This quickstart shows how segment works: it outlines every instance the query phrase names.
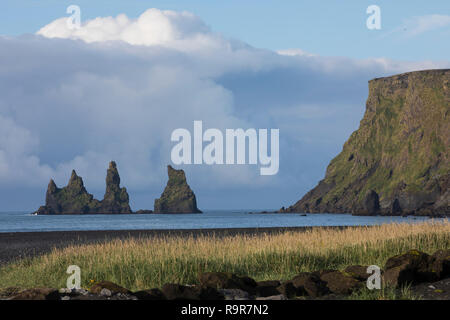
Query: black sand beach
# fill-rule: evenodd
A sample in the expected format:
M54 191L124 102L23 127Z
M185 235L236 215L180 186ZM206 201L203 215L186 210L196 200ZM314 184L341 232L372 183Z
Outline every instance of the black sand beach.
M165 230L119 230L97 231L63 231L41 232L28 232L0 233L0 265L23 258L36 256L50 252L54 248L63 248L72 245L76 245L106 242L115 239L140 238L175 236L188 237L204 236L213 235L217 237L240 235L272 234L281 233L287 231L296 231L301 232L314 228L312 227L278 227L276 228L254 228L212 229L187 229ZM348 228L346 227L328 227L331 228Z

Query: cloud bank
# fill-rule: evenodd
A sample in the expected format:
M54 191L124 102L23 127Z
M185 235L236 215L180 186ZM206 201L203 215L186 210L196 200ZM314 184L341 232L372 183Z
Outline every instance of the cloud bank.
M423 69L448 67L450 63L429 61L411 62L392 61L384 58L360 60L340 57L323 57L296 49L281 50L277 52L259 49L213 32L200 18L190 13L150 9L134 20L124 15L98 18L84 22L81 29L69 30L65 18L57 19L39 30L37 34L12 38L0 36L0 190L26 187L43 199L43 190L52 176L59 185L65 185L73 167L84 179L88 190L102 196L107 163L112 159L117 161L123 184L130 190L133 209L152 208L153 200L161 193L166 181L166 165L170 163L171 133L176 127L192 130L193 120L202 120L205 128L280 128L280 170L278 175L260 177L258 166L184 166L201 208L275 208L292 203L322 178L328 161L338 153L351 132L357 128L364 111L368 80L401 72ZM23 207L24 203L10 204L13 209L33 209L41 203L34 200Z

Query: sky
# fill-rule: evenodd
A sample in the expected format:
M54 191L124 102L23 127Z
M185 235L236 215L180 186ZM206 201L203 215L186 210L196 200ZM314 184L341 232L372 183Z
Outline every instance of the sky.
M320 1L302 0L229 0L225 1L197 0L163 0L155 1L133 0L80 0L76 1L72 0L18 0L14 1L2 1L2 9L0 13L0 34L17 35L35 32L48 22L64 16L68 6L74 4L82 9L82 19L92 19L99 16L115 16L124 12L130 17L136 18L145 10L153 7L161 9L180 11L188 11L198 16L214 31L247 43L255 47L276 50L294 48L301 48L306 51L329 56L344 56L357 58L380 57L388 57L392 59L411 60L426 59L447 60L450 50L450 42L444 40L450 36L449 28L450 2L446 0L423 1L417 0L347 0L343 1L327 0ZM374 4L380 6L382 22L381 29L375 31L366 29L367 7ZM448 28L433 28L439 26L438 17L427 22L420 22L419 17L438 15L446 16L441 23ZM427 25L432 32L424 32L411 36L421 25Z
M278 128L280 132L280 169L276 176L260 176L258 166L181 165L196 195L200 209L274 209L292 204L323 178L328 162L338 154L349 135L357 128L364 113L369 79L410 71L434 68L450 68L450 3L446 1L298 1L209 1L45 1L10 1L3 3L0 15L0 210L34 210L44 202L46 186L52 177L60 187L66 184L73 168L83 177L88 191L101 200L108 161L116 160L123 184L129 190L132 209L152 209L154 199L160 196L167 180L166 165L171 163L171 132L177 128L193 129L193 120L202 120L205 128ZM368 5L378 4L381 14L381 30L369 30L366 25ZM81 29L68 29L66 8L74 3L81 8Z

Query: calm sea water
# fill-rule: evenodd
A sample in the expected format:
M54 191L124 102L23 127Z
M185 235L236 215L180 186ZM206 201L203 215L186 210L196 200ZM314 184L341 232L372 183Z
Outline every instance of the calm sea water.
M344 226L375 225L392 222L413 223L429 220L425 217L366 217L353 216L348 214L309 214L305 217L298 214L250 214L246 211L216 211L212 210L199 214L169 214L163 215L159 214L139 215L72 215L36 216L22 212L0 212L0 232L62 231L77 230L103 230L170 229L198 229L221 228L274 227L319 226Z

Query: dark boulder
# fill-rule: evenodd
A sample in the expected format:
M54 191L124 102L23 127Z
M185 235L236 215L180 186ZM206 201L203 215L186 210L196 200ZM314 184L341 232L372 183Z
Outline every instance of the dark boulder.
M22 289L18 287L8 287L4 288L0 288L0 300L10 298L16 295L22 291Z
M278 280L266 280L264 281L260 281L256 282L257 286L269 286L276 287L280 285L282 283Z
M162 291L165 297L169 300L200 300L199 294L199 290L197 288L189 286L186 286L178 284L168 283L169 284L165 284L162 288Z
M336 272L331 272L321 275L320 279L326 283L326 285L332 293L339 294L350 294L354 291L363 287L363 283L357 280L350 275L339 271L334 271Z
M219 293L223 295L225 300L248 300L251 298L248 292L245 291L240 289L217 289Z
M436 274L436 278L443 279L450 276L450 249L446 249L448 250L441 250L437 251L430 257L429 270L432 274Z
M153 288L153 289L137 291L132 294L134 296L140 300L166 300L166 299L163 293L160 289L156 288Z
M96 294L100 294L103 289L108 289L113 295L118 293L125 294L131 294L131 291L112 282L108 281L103 281L95 283L90 289L90 292Z
M256 293L257 297L266 297L279 295L279 290L278 292L277 287L281 285L280 281L274 280L270 280L268 281L263 281L257 282Z
M406 253L389 258L386 263L384 269L383 280L386 285L394 286L394 287L406 284L414 284L426 281L432 281L437 279L437 273L429 270L429 264L431 260L430 256L417 250L411 250Z
M160 198L155 200L154 207L154 213L202 213L197 207L196 196L187 183L185 174L183 170L179 170L173 169L169 164L168 169L168 173L169 179L167 185Z
M178 284L169 284L171 283L163 285L162 291L165 297L169 300L224 300L224 295L215 288L210 287L190 286L186 286Z
M360 281L366 281L369 277L372 274L367 273L367 270L368 266L354 265L346 267L344 271L344 272L354 278Z
M247 277L240 277L234 274L225 272L207 272L199 274L199 282L202 287L206 287L226 289L240 289L247 292L251 294L255 294L257 285L256 281L251 278Z
M307 295L313 297L318 297L329 293L329 289L327 287L325 282L321 280L319 274L313 273L304 272L299 274L292 279L292 282L296 289L298 295L302 296Z
M297 296L297 290L295 286L293 285L292 281L287 281L278 286L277 288L278 294L280 294L288 298L289 299L291 299Z
M224 295L215 288L209 287L199 287L200 292L199 295L200 299L203 300L224 300Z
M32 288L34 289L30 289L24 290L15 295L11 298L9 299L14 300L59 300L60 296L58 290L53 288Z

